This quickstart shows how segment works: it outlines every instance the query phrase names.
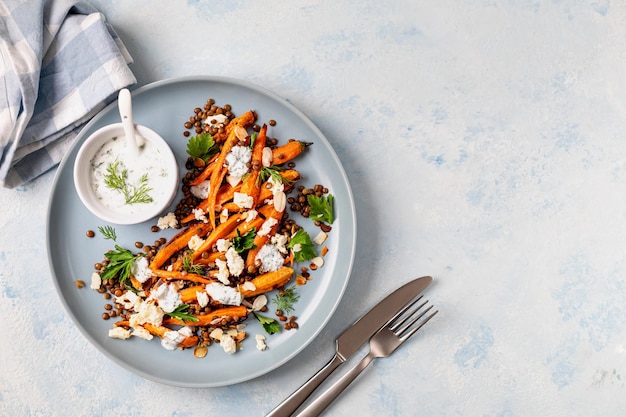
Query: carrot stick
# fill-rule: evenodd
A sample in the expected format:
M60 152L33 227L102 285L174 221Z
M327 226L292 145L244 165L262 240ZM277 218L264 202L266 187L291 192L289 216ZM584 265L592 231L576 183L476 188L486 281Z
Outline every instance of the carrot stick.
M209 195L207 199L209 203L208 207L209 221L214 228L216 216L215 210L217 194L220 186L226 174L227 169L224 165L227 156L235 144L240 140L237 136L238 128L246 128L254 122L256 115L251 111L248 112L232 120L228 125L229 133L227 138L223 145L219 155L216 161L217 166L210 175L210 184Z
M255 260L256 256L262 247L269 241L272 236L274 236L280 224L282 218L283 212L279 212L274 209L273 205L270 205L272 209L272 212L268 218L273 218L277 220L276 224L273 225L268 233L261 235L257 233L254 239L254 248L249 250L247 256L245 264L246 268L250 267L255 265Z
M253 203L252 207L255 207L260 190L258 178L260 174L263 163L262 161L263 157L263 150L265 147L266 141L267 125L264 124L260 130L258 135L254 143L251 158L251 170L241 186L240 192L248 195L253 198Z
M282 164L289 161L293 159L302 153L312 143L295 140L290 140L285 144L278 147L273 150L273 164L276 165Z
M188 287L180 290L179 293L180 294L182 303L187 304L191 303L196 301L197 297L196 296L196 292L201 292L205 291L205 285L198 285L196 286Z
M212 247L219 239L223 238L236 228L239 223L247 217L247 213L232 214L225 222L218 225L209 235L205 240L194 252L192 256L192 261L195 261L199 259L204 251L209 251Z
M165 245L161 246L159 250L152 260L149 266L150 270L157 270L169 259L177 252L186 247L190 239L195 235L202 237L206 235L212 228L208 223L204 224L198 224L182 230L169 240Z
M279 288L287 284L292 278L294 271L292 268L284 266L276 271L266 273L258 276L251 280L256 288L253 290L249 290L242 287L241 289L241 293L244 298L248 298L257 295Z
M205 167L201 173L195 178L191 181L189 183L190 186L194 186L199 184L208 178L216 167L215 161L217 160L218 155L216 154L206 163Z
M214 280L198 274L190 273L183 271L175 270L169 271L167 270L157 269L152 271L152 275L169 280L175 279L176 280L195 282L199 283L208 284L216 281Z
M176 318L168 317L163 320L163 324L170 325L188 325L201 327L213 325L216 319L230 317L235 318L238 320L247 317L248 312L246 307L242 305L238 306L230 306L217 309L206 314L198 315L193 315L199 320L195 321L184 321Z
M239 191L241 187L241 183L233 187L229 184L224 184L218 192L217 199L217 205L221 205L228 201L233 199L234 193ZM201 209L205 212L207 212L209 205L209 201L206 199L200 202L196 207L196 209ZM185 224L195 220L195 216L193 212L181 220L181 223Z

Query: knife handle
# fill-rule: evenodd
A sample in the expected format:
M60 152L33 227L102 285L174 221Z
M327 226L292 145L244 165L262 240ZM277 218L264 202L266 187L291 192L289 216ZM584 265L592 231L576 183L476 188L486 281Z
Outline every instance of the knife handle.
M290 417L298 408L314 391L337 367L345 361L337 353L333 358L311 378L276 407L265 417Z

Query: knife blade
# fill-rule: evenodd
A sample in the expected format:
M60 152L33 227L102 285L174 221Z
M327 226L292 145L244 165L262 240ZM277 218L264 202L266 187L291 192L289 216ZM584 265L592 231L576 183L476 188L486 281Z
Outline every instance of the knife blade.
M412 280L391 293L373 307L340 335L336 340L336 351L332 359L310 379L270 412L266 417L289 417L336 368L350 358L362 345L406 304L432 283L433 279L429 275Z

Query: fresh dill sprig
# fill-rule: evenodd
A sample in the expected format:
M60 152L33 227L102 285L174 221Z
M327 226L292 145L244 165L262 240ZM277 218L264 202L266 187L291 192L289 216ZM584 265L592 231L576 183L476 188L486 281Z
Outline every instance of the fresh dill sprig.
M98 229L105 239L110 239L108 240L116 241L117 238L115 229L112 226L109 225L105 226L99 226Z
M188 254L188 255L183 258L182 264L183 270L189 273L192 273L202 275L206 272L203 266L199 264L194 264L192 260L191 253Z
M188 304L182 304L175 309L171 312L167 313L166 314L173 318L175 318L184 322L197 322L199 319L188 312L189 306Z
M148 203L153 202L153 198L148 193L153 189L148 186L148 177L147 173L141 176L139 186L130 185L127 183L128 177L128 170L121 166L121 172L118 172L118 168L120 168L120 164L117 160L109 164L106 170L107 174L105 175L104 182L107 187L122 193L126 204Z
M275 183L284 183L289 182L279 172L285 170L285 168L274 165L266 168L265 166L262 167L258 177L258 183L263 183L271 177Z
M272 301L276 306L278 310L282 310L282 312L286 315L293 311L294 311L294 304L299 300L300 296L296 291L296 287L292 285L291 287L286 288L275 296Z

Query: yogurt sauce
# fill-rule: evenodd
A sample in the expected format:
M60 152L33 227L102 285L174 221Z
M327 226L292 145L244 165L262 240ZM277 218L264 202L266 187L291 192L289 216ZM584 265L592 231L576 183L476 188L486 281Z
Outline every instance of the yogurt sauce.
M90 161L90 183L97 198L108 208L118 213L132 215L153 209L160 202L168 198L170 191L167 186L169 173L167 167L165 156L158 147L148 140L141 146L137 157L132 157L124 136L116 136L106 141L96 152L94 156ZM141 185L142 176L147 175L147 194L150 198L151 202L143 202L127 203L123 194L120 190L111 188L104 183L108 173L109 167L117 162L117 174L122 176L122 170L127 169L127 175L125 181L129 189L138 189Z

